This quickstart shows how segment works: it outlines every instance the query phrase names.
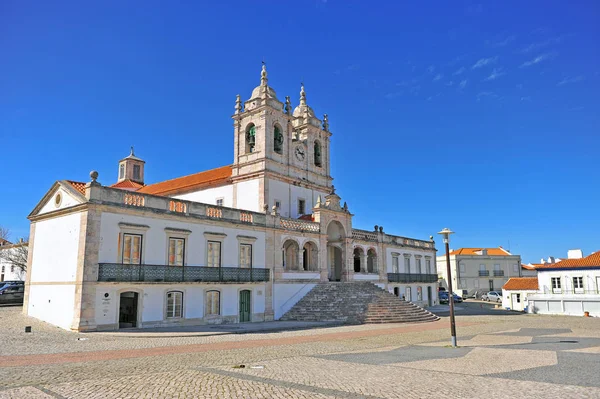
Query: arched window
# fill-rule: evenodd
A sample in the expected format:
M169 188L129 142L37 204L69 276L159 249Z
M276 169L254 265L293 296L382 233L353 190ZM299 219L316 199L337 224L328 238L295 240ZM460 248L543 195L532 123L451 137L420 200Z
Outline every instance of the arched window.
M369 249L367 252L367 272L370 273L376 273L377 271L377 257L376 253L374 249Z
M281 127L279 125L275 125L274 128L274 151L277 153L282 154L283 150L283 142L284 140Z
M299 248L298 243L293 240L288 240L283 244L284 256L284 268L286 271L293 270L299 270L298 260L299 258Z
M315 141L314 144L314 163L317 167L321 167L322 166L321 147L320 143L317 141Z
M246 153L250 153L254 152L256 140L256 128L254 124L250 124L246 129Z
M355 248L353 252L354 266L354 272L357 273L364 272L364 266L363 262L364 252L361 248L357 247L358 248Z
M318 271L318 252L317 248L314 243L310 242L306 242L303 248L303 270L308 271Z
M167 318L181 318L183 315L183 292L179 291L168 291L167 294Z
M215 290L211 290L206 292L205 307L205 316L216 315L220 315L220 292Z

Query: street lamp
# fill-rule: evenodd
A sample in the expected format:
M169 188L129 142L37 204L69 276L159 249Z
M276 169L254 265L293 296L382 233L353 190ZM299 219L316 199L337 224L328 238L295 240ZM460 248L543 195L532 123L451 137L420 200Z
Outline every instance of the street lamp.
M452 280L450 263L449 246L449 238L454 232L447 228L444 228L443 230L437 233L443 236L443 240L445 244L446 258L447 271L448 293L448 298L450 313L451 333L451 337L452 347L457 347L456 336L455 320L454 311L454 304L453 295Z

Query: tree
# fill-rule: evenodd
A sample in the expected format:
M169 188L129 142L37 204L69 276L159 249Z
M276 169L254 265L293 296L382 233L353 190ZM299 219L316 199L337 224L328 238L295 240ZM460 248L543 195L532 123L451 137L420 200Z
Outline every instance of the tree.
M28 250L28 238L19 240L16 244L11 244L8 240L9 234L9 230L0 226L0 249L0 263L7 266L22 272L26 272L27 268Z

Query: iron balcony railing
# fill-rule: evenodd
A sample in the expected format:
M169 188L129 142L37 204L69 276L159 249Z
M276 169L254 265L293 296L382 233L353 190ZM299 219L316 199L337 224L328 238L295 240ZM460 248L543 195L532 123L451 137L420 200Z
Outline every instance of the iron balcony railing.
M398 273L388 273L388 282L405 283L433 283L438 281L438 274L420 274Z
M504 271L502 270L494 270L493 273L494 277L503 277L504 275Z
M266 282L270 280L270 270L262 268L215 267L193 266L147 265L149 264L136 265L107 263L99 263L98 281L131 282Z
M482 277L490 276L489 275L489 271L487 270L480 270L479 272L479 276Z

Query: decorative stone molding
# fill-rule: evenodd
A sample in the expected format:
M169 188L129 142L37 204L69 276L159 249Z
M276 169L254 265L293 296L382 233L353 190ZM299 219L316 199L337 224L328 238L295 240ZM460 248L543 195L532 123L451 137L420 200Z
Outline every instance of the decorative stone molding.
M167 227L163 230L167 233L172 233L180 235L188 235L192 233L192 231L191 230L178 228Z
M144 231L150 229L150 226L146 225L130 223L122 222L118 223L118 225L121 229L136 230L142 230Z
M227 235L228 234L216 232L204 232L204 237L207 239L211 240L220 241L224 240Z

